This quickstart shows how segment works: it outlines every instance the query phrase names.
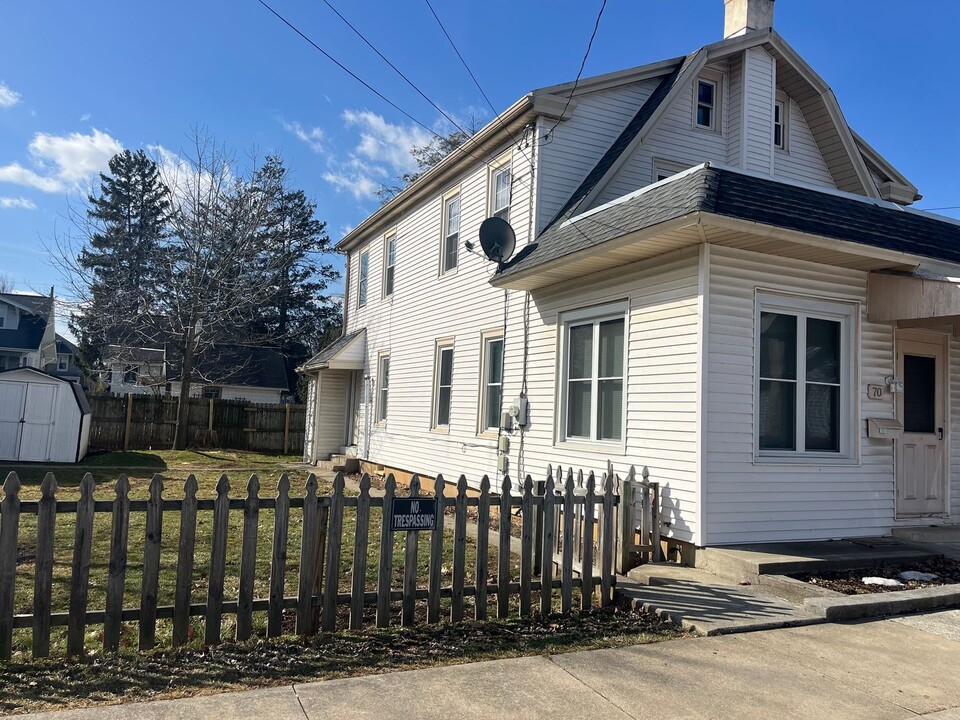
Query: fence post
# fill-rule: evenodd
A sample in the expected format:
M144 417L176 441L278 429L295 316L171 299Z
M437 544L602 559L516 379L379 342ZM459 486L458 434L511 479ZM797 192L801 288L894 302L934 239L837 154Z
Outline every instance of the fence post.
M214 399L210 397L208 408L208 429L212 434L214 422Z
M132 420L133 400L133 393L129 392L127 394L126 409L126 413L124 434L123 449L127 451L130 447L130 437Z
M542 501L534 504L533 523L533 547L538 549L542 547L543 539L543 506ZM541 564L542 558L540 552L534 552L533 565L532 571L534 576L538 576L541 571ZM546 480L536 480L534 486L534 495L538 497L543 497L545 490ZM552 474L552 468L548 466L547 473L548 476ZM558 469L558 474L562 475L562 469Z
M20 515L20 482L16 473L10 472L3 485L5 496L0 506L0 660L9 660L12 652L13 621L15 600L14 594L17 551L17 543Z
M391 528L392 511L396 485L395 477L391 472L386 479L381 516L380 555L378 573L376 621L376 625L381 628L389 626L390 606L390 596L392 580L394 537Z
M617 559L617 572L622 575L626 573L631 567L630 562L634 542L635 528L633 503L634 499L634 479L632 471L621 483L620 499L618 509L620 534L619 543L619 551Z
M612 603L613 567L615 537L613 532L614 518L613 508L614 490L614 477L608 474L604 479L603 485L602 510L601 557L601 606L606 607Z
M36 564L34 588L33 658L45 657L49 655L51 620L52 575L54 556L56 513L56 494L57 485L54 475L48 472L41 485L42 498L38 509ZM0 559L4 556L0 548Z
M87 472L80 483L80 499L77 505L71 580L67 645L67 653L70 657L83 654L86 619L94 512L94 491L95 485L92 475ZM14 546L14 558L17 551Z
M419 532L415 530L406 530L402 594L401 621L402 626L410 626L414 624L415 616L415 606L418 569L417 565ZM420 480L418 474L413 474L410 484L409 497L414 498L420 497Z
M285 413L284 436L284 454L289 454L289 444L290 424L291 408L289 402L285 404Z

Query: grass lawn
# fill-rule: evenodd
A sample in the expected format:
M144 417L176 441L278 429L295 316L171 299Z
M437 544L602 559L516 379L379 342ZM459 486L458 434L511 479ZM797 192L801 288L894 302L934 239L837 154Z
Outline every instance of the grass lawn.
M51 710L213 693L492 659L641 644L684 637L683 633L653 616L621 607L575 614L569 617L421 626L413 628L322 634L306 640L288 638L239 644L228 642L216 647L156 651L149 653L124 653L111 657L94 657L68 661L52 660L9 664L0 673L0 714Z
M98 485L94 496L99 500L113 500L116 477L125 473L131 482L131 499L146 499L151 478L157 473L164 479L164 499L182 498L184 481L192 473L199 484L198 498L215 498L218 478L225 472L231 480L230 497L244 497L251 472L260 478L260 497L274 497L281 472L290 475L291 495L302 495L309 470L293 465L299 458L228 451L138 452L97 454L80 464L59 466L21 465L0 467L0 478L15 469L22 482L21 500L40 499L40 483L48 470L58 479L57 499L72 500L79 497L79 481L89 471ZM68 610L75 526L74 515L67 513L57 515L52 612ZM16 613L32 613L36 538L36 515L21 516L15 596ZM111 513L95 514L88 605L88 610L104 609L109 559L111 529ZM163 516L158 604L173 605L179 534L179 513L167 510ZM124 607L139 607L145 527L145 513L131 513ZM198 511L192 602L204 601L207 594L213 511ZM267 598L274 519L272 509L259 512L255 597ZM224 599L234 599L238 596L242 521L242 511L230 511ZM302 520L302 510L291 508L284 594L297 595ZM340 590L349 591L354 539L354 512L349 508L345 511ZM376 589L379 548L380 510L372 508L366 580L367 590ZM430 533L421 533L418 563L419 586L426 586ZM394 589L401 587L405 536L397 533L394 546ZM14 641L18 659L30 658L31 630L16 630ZM92 625L87 628L87 647L95 653L102 645L102 625ZM170 646L172 639L172 622L159 620L157 636L158 646ZM51 653L57 655L65 652L65 627L52 630ZM467 585L474 583L475 545L472 539L467 542ZM125 625L121 646L134 649L137 643L137 624ZM444 583L449 583L452 566L453 542L446 542L443 566ZM254 612L254 633L265 633L266 612ZM224 616L223 638L234 637L235 616ZM197 643L203 634L202 618L194 618L192 630ZM330 492L330 475L321 478L319 494ZM496 575L496 549L491 548L489 574ZM293 632L293 611L288 611L286 631ZM418 615L425 611L424 602L418 602ZM468 617L473 610L468 601L466 611Z

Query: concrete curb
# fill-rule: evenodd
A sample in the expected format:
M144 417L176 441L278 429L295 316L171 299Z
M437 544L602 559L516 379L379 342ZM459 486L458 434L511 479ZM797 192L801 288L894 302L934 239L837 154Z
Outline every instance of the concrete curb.
M804 600L804 606L819 615L827 622L834 622L915 612L960 606L960 584L893 592L864 595L832 597L812 597Z

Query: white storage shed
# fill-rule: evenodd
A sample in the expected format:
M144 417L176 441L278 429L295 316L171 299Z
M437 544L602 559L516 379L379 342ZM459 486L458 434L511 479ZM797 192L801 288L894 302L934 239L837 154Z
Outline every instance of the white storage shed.
M77 463L87 454L91 421L90 406L81 387L70 381L33 368L17 368L0 372L0 461Z

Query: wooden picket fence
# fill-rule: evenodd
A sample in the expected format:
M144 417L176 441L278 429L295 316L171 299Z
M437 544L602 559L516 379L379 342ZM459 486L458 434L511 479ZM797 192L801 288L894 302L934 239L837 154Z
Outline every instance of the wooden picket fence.
M197 479L188 476L181 499L164 499L162 477L154 476L147 500L130 499L127 477L117 480L114 500L95 500L93 476L87 474L79 485L79 500L57 500L57 480L49 473L41 483L41 500L20 500L21 484L16 472L6 477L0 511L0 661L11 658L15 629L32 629L32 656L45 658L50 652L51 627L67 626L66 654L83 654L88 625L103 625L102 646L107 653L119 650L122 623L138 622L140 649L155 647L158 619L172 619L172 644L188 643L192 617L204 617L204 643L219 643L224 615L236 615L236 640L247 640L253 632L253 612L266 611L266 636L281 635L285 610L295 610L297 635L336 630L339 606L350 606L341 621L356 630L372 620L378 628L391 625L394 602L400 603L399 621L404 627L416 623L418 602L426 600L426 622L441 621L441 600L448 601L451 622L465 620L465 598L473 597L473 618L488 620L490 598L495 598L497 618L508 617L513 599L522 618L534 613L534 593L539 593L539 613L551 614L558 590L560 612L571 612L576 590L581 610L613 601L617 505L613 477L605 474L599 483L591 473L578 493L572 471L559 487L550 471L539 496L529 475L515 493L511 480L505 476L499 493L492 493L489 479L484 476L478 493L470 492L462 475L451 498L442 475L437 477L432 495L421 496L419 476L412 476L408 497L433 497L437 503L437 526L430 536L427 583L418 582L419 532L406 530L402 583L395 579L393 564L394 533L390 522L398 492L393 474L387 477L382 495L371 494L371 477L363 475L357 495L347 494L344 475L336 475L331 495L318 495L317 477L310 475L302 497L291 496L289 478L281 475L275 498L261 498L258 477L250 477L245 498L230 498L228 476L221 476L215 499L197 498ZM68 610L56 610L50 605L55 527L58 514L76 515ZM32 613L15 614L15 589L20 520L24 514L37 517ZM108 513L112 519L105 610L87 607L95 514ZM179 514L174 605L158 606L163 514L170 511ZM138 607L123 607L131 515L144 514L142 584ZM193 585L198 511L213 511L206 598L194 603ZM223 588L230 512L243 513L238 598L227 599ZM274 510L268 597L254 598L260 510ZM302 510L298 593L284 596L290 510ZM369 538L380 531L376 590L366 589ZM465 583L467 534L475 541L476 569L472 586ZM341 553L353 551L348 592L341 588ZM451 542L453 559L450 585L443 585L443 554ZM346 514L352 514L354 533L352 545L343 537ZM490 575L491 539L497 544L497 574ZM511 546L519 548L519 572L512 572ZM519 512L519 538L511 536L513 513ZM371 508L381 508L379 529L371 521ZM475 508L476 524L468 527L468 508ZM495 531L491 527L491 508L499 516Z
M293 404L260 404L239 400L188 398L187 433L188 442L204 446L273 453L301 453L304 445L306 406ZM172 446L176 427L179 398L166 396L130 393L124 395L94 394L88 397L91 408L90 448L102 450L139 450L168 448Z

